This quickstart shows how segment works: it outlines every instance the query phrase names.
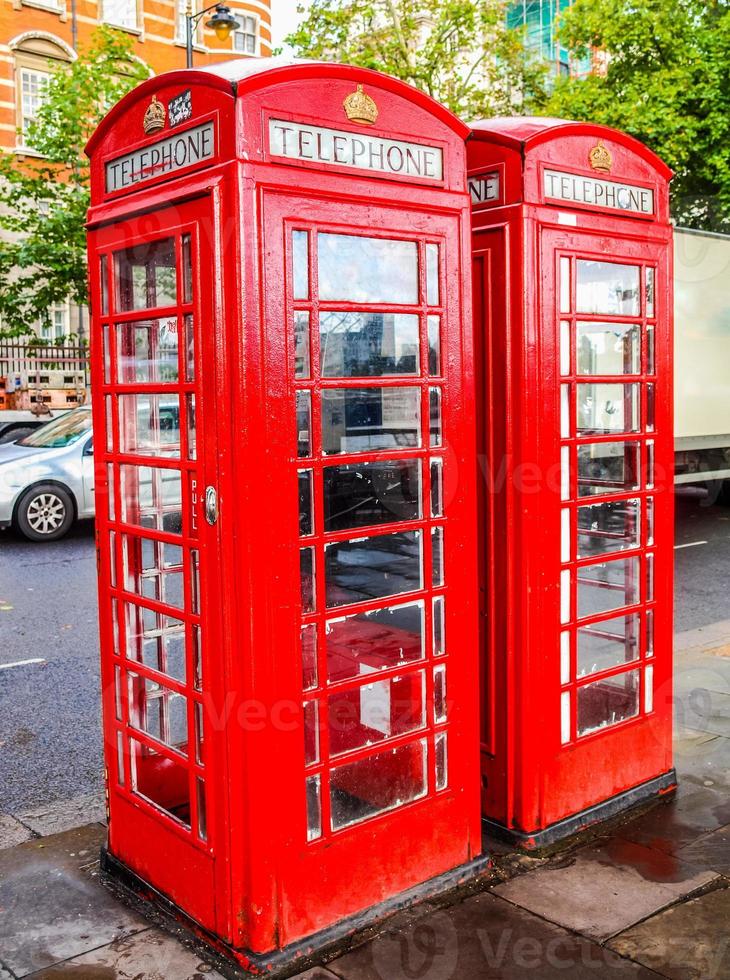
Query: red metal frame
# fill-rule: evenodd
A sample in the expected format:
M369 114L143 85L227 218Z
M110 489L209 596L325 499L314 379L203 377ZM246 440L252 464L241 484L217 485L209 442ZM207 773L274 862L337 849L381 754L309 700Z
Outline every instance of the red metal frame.
M467 146L469 175L503 169L502 201L472 209L475 328L483 418L479 440L484 462L480 513L482 550L482 760L484 816L528 847L580 826L580 814L662 776L671 784L672 567L673 563L671 240L667 200L668 168L636 140L603 127L550 120L507 119L476 125ZM545 200L542 190L544 168L653 189L656 213L648 217ZM576 300L576 263L581 260L637 266L641 277L641 306L635 315L579 312ZM576 323L636 324L642 359L634 373L579 374L576 361ZM626 414L633 408L625 399L640 393L638 432L593 434L577 430L577 385L624 385L624 402L615 409ZM636 485L581 496L577 472L578 446L602 459L600 445L635 444L641 453L641 476ZM579 675L576 651L578 629L602 623L601 637L609 642L619 626L609 620L637 614L640 634L625 641L637 658ZM576 704L605 710L612 695L609 683L638 669L638 710L623 720L592 731L578 731ZM640 569L639 594L617 602L618 590L633 582L609 583L607 570L587 572L611 559L626 560L625 575ZM578 617L576 598L578 575L585 586L600 578L602 611ZM623 516L626 548L598 556L617 533L607 521L627 500ZM593 170L588 154L600 142L613 157L610 174ZM646 310L646 269L656 270L654 310ZM597 504L599 527L589 527L590 512L583 510L579 529L578 508ZM570 303L561 301L560 281L569 269ZM646 426L650 385L654 394L654 431ZM578 557L578 542L590 539L595 553ZM647 364L648 332L653 334L655 365ZM636 508L642 517L639 538L630 522ZM653 593L647 593L647 566L653 562ZM653 506L653 540L648 538L647 511ZM654 478L648 478L648 446L654 454ZM561 612L561 582L570 607ZM647 623L653 619L654 643L648 642ZM580 389L598 401L601 391Z
M478 715L473 680L477 662L473 383L468 286L464 273L469 227L462 125L424 95L376 73L338 66L305 64L275 69L238 63L216 72L176 72L144 83L113 109L89 144L92 170L89 253L92 284L94 409L103 680L111 855L178 906L245 965L253 954L271 953L473 859L481 850L478 796ZM125 324L151 319L149 310L116 311L113 253L172 239L179 291L183 289L183 235L193 241L194 293L153 311L155 319L176 318L178 380L154 383L107 373L104 359L140 367L141 330L120 350L116 338ZM267 118L290 118L294 104L321 126L437 146L444 152L444 179L433 182L292 164L268 156ZM416 243L419 293L415 303L327 302L318 295L316 245L322 232ZM319 370L319 311L410 314L417 317L420 357L414 373L324 378ZM134 139L153 95L164 104L185 89L190 89L194 115L183 126L156 134L160 140L210 118L217 120L216 152L203 168L149 179L125 192L104 193L104 164L151 141ZM329 466L408 460L420 468L421 508L407 518L331 531L324 528L324 472ZM422 537L422 587L399 585L391 596L324 606L325 550L345 541L416 533ZM421 408L417 444L322 454L323 392L412 389ZM371 644L361 675L325 682L327 629L342 617L422 601L423 656L388 660L405 643L397 629L374 641L370 621L336 626L341 650L353 642ZM340 829L330 827L328 782L337 781L338 806L367 805L417 776L414 759L392 754L424 742L427 765L423 795ZM122 490L121 468L141 462L162 472L155 493L173 493L176 470L181 473L181 534L169 514L165 527L139 529L133 503L148 493L149 470ZM172 619L160 625L186 638L186 680L171 660L131 662L141 647L153 658L168 636L156 638L157 612ZM176 710L187 697L187 734L166 747L151 733L158 702ZM293 298L291 234L295 229L309 234L309 299ZM345 119L342 100L361 83L378 104L378 124L361 128ZM300 625L314 624L318 638L318 685L303 691ZM297 459L296 391L311 392L313 455ZM294 312L309 312L311 375L295 378ZM132 749L148 760L150 796L157 792L162 770L171 773L155 806L131 789ZM301 469L312 472L314 527L301 539L296 493ZM316 606L302 613L300 547L315 548ZM320 777L322 833L308 840L306 778ZM121 550L125 534L169 547L170 568L150 569L150 545ZM332 756L327 712L337 699L356 719L334 733L344 751ZM184 379L183 317L192 316L197 354L195 379ZM432 600L446 600L446 652L432 651ZM443 461L444 515L431 514L430 458ZM444 528L444 583L432 586L431 529ZM147 637L127 636L122 603L147 610ZM440 247L439 299L427 296L426 246ZM430 445L429 390L441 390L442 444ZM440 317L441 369L429 375L428 320ZM188 459L183 402L195 395L196 459ZM304 702L319 705L319 758L305 762L315 732L305 724ZM436 744L448 732L448 782L436 785ZM446 717L434 715L434 682L448 673ZM392 704L378 730L363 719L388 692ZM201 627L203 683L197 690L191 637ZM219 518L212 526L204 517L205 488L217 489ZM178 545L183 549L184 609L177 604ZM199 555L199 605L193 604L192 551ZM187 786L190 830L175 817ZM204 718L203 758L192 751L200 716ZM162 396L154 403L119 400L152 391ZM139 271L163 287L170 270L158 271ZM198 830L199 801L206 801L207 831ZM343 764L363 763L356 786ZM114 695L117 676L123 691L119 715ZM168 433L178 418L180 450ZM149 709L142 702L151 681L154 687ZM106 275L106 302L102 301L101 262ZM117 509L110 514L109 474ZM387 751L388 763L366 764Z

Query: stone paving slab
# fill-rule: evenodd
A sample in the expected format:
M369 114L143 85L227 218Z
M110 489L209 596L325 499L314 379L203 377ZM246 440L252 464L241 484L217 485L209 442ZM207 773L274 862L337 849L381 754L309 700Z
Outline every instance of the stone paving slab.
M615 938L608 944L611 948L638 961L671 980L726 980L730 975L730 889L714 890L657 914Z
M184 946L175 938L159 930L151 928L143 932L113 942L105 946L30 975L26 980L224 980L213 967L202 961L198 955Z
M730 823L724 827L700 838L691 844L680 849L676 854L680 859L696 866L715 871L730 878Z
M567 928L602 942L717 878L714 872L699 870L669 854L622 839L610 839L578 851L566 858L497 886L494 893L525 909Z
M376 940L328 963L328 969L342 980L500 980L566 980L571 979L656 980L656 975L637 964L618 957L615 953L541 919L489 893L480 893L447 910L435 911L402 929L390 929Z
M148 924L143 919L120 904L101 885L89 867L96 862L105 831L97 823L62 834L31 841L0 853L0 953L3 964L20 978L147 928Z
M622 838L669 853L674 853L705 835L716 830L730 822L730 796L726 791L716 787L697 788L696 784L686 782L680 786L676 798L660 804L623 826L619 832Z
M0 850L16 846L32 838L32 832L15 818L9 815L0 814Z
M19 812L17 816L20 821L40 836L48 836L61 833L79 826L84 826L95 822L102 823L106 821L106 815L103 800L95 795L83 795L68 800L55 802Z

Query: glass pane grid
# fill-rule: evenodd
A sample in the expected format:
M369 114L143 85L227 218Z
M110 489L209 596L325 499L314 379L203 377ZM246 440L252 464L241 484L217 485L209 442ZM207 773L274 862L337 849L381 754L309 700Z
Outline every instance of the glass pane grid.
M608 263L565 256L558 264L561 380L570 397L569 424L563 422L561 443L571 454L565 503L574 530L569 535L570 551L563 533L562 581L564 615L559 655L564 744L636 717L654 704L644 689L640 665L653 656L653 639L649 632L655 594L646 594L652 571L644 556L653 521L651 445L653 441L651 386L646 384L655 371L654 327L646 322L656 313L645 293L653 278L640 263ZM623 605L607 599L602 608L578 607L578 577L601 579L601 568L616 560L629 562L634 585L622 594ZM621 593L622 584L606 580L608 595ZM580 399L590 415L589 425L581 424Z
M433 657L431 526L435 517L444 529L441 470L434 511L429 446L434 442L429 378L440 375L443 282L438 243L418 242L416 266L408 247L384 246L411 272L417 268L415 285L398 284L389 271L377 288L382 295L369 295L356 267L350 269L350 286L336 279L331 270L361 246L351 240L338 255L334 234L309 227L307 263L292 249L292 293L289 310L308 313L308 332L304 337L303 320L292 320L289 336L294 391L310 393L311 423L297 466L312 472L313 533L301 535L301 546L312 547L315 588L310 612L305 604L301 620L307 639L303 654L303 701L308 719L317 718L318 751L305 747L307 838L312 843L434 791L435 783L432 735L433 680L428 665ZM393 799L379 782L378 768L392 772ZM440 789L446 788L446 745L440 744ZM365 250L376 256L386 238L365 240ZM310 530L306 493L299 528ZM326 276L320 293L322 244ZM393 288L392 304L383 301L382 291ZM316 635L316 651L312 652L311 637Z

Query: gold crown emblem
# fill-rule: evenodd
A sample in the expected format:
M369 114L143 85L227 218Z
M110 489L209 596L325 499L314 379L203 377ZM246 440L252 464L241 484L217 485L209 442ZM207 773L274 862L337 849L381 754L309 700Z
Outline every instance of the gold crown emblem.
M604 173L610 173L613 161L610 151L600 141L596 146L591 149L588 155L590 164L594 170Z
M364 93L362 84L358 84L356 91L348 95L343 102L343 106L348 119L361 124L370 125L374 124L378 116L378 109L374 100L368 95Z
M152 99L144 114L143 123L144 132L148 134L156 132L164 128L166 117L166 109L154 94Z

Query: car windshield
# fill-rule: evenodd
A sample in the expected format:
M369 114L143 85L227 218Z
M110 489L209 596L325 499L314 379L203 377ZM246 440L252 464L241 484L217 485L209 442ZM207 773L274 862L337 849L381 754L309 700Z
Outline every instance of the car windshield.
M72 411L44 425L18 441L19 445L28 447L41 448L60 448L68 446L75 442L91 429L92 423L91 411L86 410Z

